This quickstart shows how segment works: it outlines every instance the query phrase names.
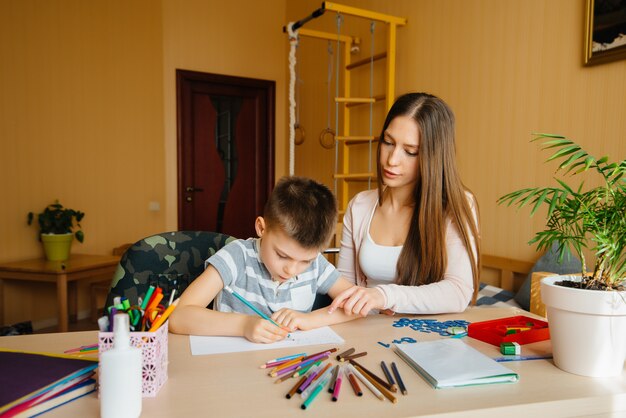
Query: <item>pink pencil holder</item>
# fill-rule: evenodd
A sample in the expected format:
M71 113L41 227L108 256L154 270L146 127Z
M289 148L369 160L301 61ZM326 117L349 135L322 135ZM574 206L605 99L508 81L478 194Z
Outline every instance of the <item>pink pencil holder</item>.
M130 332L130 344L142 350L143 361L142 366L142 393L143 397L155 397L157 393L168 378L168 320L155 332ZM114 337L112 332L99 332L98 336L99 342L99 355L113 347Z

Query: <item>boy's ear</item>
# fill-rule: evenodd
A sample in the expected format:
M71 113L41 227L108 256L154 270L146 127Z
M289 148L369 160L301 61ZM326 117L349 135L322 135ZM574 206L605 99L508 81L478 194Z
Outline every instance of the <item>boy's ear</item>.
M266 230L266 226L264 218L260 216L258 216L255 221L255 229L258 237L262 237L264 233Z

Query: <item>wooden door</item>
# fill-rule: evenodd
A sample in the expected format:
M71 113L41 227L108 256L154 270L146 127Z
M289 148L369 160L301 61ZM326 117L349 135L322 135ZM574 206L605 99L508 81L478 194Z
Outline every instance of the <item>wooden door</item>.
M274 117L275 83L271 81L226 76L182 70L177 70L178 132L178 188L179 229L221 232L240 238L255 236L254 223L256 216L262 215L263 208L274 183Z

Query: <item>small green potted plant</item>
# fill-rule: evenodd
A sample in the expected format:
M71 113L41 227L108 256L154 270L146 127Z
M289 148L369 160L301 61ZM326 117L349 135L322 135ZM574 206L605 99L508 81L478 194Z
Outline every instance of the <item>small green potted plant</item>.
M84 234L81 228L80 223L84 216L83 212L63 207L57 199L54 203L46 207L43 212L37 215L37 219L40 230L40 239L43 244L46 258L51 261L66 261L69 257L71 245L74 236L81 244L84 240ZM28 225L32 224L34 217L33 212L28 212ZM74 227L78 229L73 233Z
M561 179L556 179L558 185L551 187L537 187L521 189L502 196L497 202L520 207L532 206L531 216L542 206L547 207L547 218L545 230L537 232L529 244L536 243L539 250L548 250L555 242L559 247L559 259L572 250L582 261L582 270L580 276L552 276L541 280L541 297L546 307L550 330L555 364L565 371L587 376L614 376L622 373L626 352L626 161L610 162L608 157L595 158L572 141L560 135L536 134L534 141L542 140L543 149L553 149L554 153L546 161L561 161L556 171L566 175L577 176L588 172L599 174L601 180L596 187L585 187L583 182L574 188ZM585 257L585 251L591 252L595 258L591 272Z

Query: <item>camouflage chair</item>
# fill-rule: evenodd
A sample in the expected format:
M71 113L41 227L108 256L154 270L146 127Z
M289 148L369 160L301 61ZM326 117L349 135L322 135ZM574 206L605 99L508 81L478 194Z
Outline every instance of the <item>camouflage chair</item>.
M204 271L204 261L222 247L236 238L227 235L213 232L191 231L176 231L158 234L143 239L135 243L125 252L120 261L111 283L111 287L107 296L105 308L113 304L113 300L116 296L127 297L131 305L136 305L139 297L144 297L150 285L161 287L164 295L163 300L167 301L171 294L172 290L176 289L175 297L179 296L192 281Z

